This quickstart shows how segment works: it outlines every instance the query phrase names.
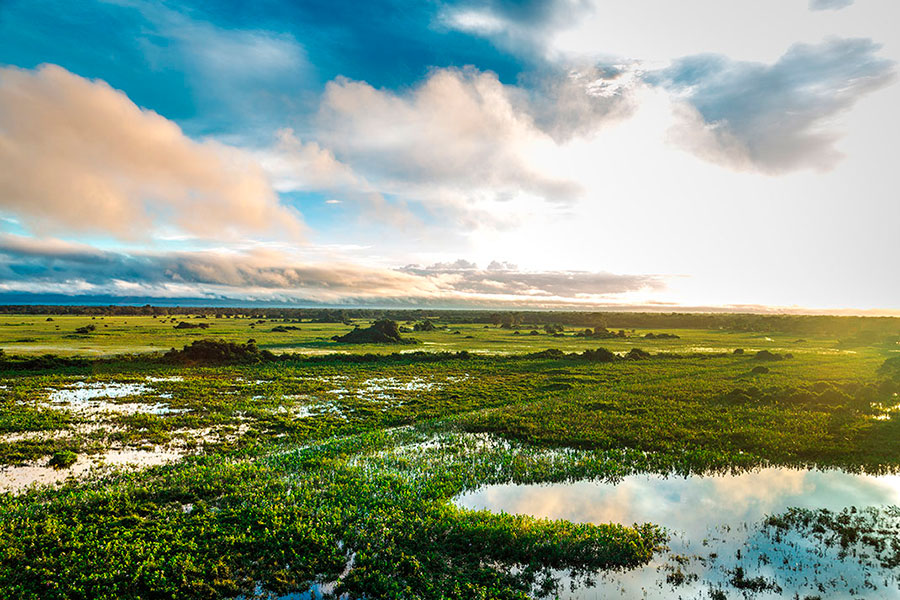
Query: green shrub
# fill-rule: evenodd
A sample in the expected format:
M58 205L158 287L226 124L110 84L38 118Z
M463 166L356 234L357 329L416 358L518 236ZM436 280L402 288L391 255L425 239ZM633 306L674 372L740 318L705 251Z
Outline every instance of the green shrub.
M70 450L62 450L54 453L48 464L57 469L65 469L69 468L77 461L78 455L74 452Z

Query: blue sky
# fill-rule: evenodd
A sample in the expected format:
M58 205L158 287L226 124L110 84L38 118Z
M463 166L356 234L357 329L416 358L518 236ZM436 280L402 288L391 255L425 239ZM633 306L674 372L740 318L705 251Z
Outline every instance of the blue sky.
M896 169L890 165L900 128L897 115L898 6L890 0L728 0L555 1L187 2L6 0L0 4L0 272L0 299L45 294L79 297L204 298L211 301L453 306L723 308L900 311L900 278L888 276L900 251Z

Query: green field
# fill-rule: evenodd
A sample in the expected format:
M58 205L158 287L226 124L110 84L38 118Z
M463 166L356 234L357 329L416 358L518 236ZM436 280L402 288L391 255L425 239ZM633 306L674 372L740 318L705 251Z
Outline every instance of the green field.
M279 318L217 318L212 315L200 319L188 314L157 318L142 316L0 315L0 347L9 354L22 355L47 354L93 356L160 352L175 347L180 348L196 339L213 338L237 342L255 339L259 347L273 351L307 354L354 353L390 353L398 351L397 347L383 344L338 344L331 337L349 332L355 326L368 326L373 320L351 319L348 324L336 323L296 322ZM591 339L573 335L582 328L569 326L560 337L546 333L540 324L524 324L516 329L506 329L483 323L445 323L435 317L437 329L433 331L415 331L407 335L420 343L405 349L438 352L467 351L482 354L519 354L555 348L568 352L581 351L601 345L615 351L627 350L637 345L656 351L685 352L720 352L743 348L749 351L764 349L794 353L798 351L828 354L859 352L861 347L847 344L834 335L812 335L773 331L753 332L675 328L628 328L627 338ZM680 339L642 339L648 333L668 333L678 335ZM210 325L207 329L174 329L181 322ZM300 330L272 332L280 326L296 327ZM91 333L76 333L87 325L96 327Z
M434 314L435 331L403 333L419 344L343 344L330 339L352 329L352 325L266 318L39 315L0 315L0 346L5 350L0 395L0 479L7 492L0 496L0 587L9 598L229 598L288 594L311 589L352 598L512 598L558 594L559 573L587 574L645 564L665 546L666 534L653 523L591 524L461 509L450 501L459 494L488 484L609 479L633 473L706 473L750 469L761 465L818 466L879 473L900 468L898 325L879 320L877 336L771 330L628 328L622 337L599 339L576 336L583 327L567 326L554 336L526 317L517 329L476 322L449 322ZM161 352L207 338L243 343L252 338L257 344L241 360L202 361ZM207 329L174 329L179 322L210 323ZM650 332L678 335L670 339L646 339ZM602 347L616 354L584 353Z

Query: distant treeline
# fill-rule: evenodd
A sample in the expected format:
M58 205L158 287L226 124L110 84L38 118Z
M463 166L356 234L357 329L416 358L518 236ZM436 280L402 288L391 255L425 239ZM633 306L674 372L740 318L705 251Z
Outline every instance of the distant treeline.
M416 322L428 319L438 326L463 323L475 323L508 328L538 328L547 325L582 328L637 329L709 329L744 332L776 332L801 334L826 334L844 338L849 336L900 335L900 318L814 315L699 313L540 311L442 310L430 309L362 309L206 307L128 306L0 305L0 314L113 316L157 316L184 315L233 318L302 320L326 323L348 322L352 319L382 320L389 319L400 322Z

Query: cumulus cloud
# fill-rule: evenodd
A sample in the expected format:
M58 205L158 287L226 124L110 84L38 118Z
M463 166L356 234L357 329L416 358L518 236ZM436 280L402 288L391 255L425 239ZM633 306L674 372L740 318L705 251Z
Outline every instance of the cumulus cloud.
M520 108L531 114L537 127L548 134L558 143L563 143L577 136L589 136L595 134L606 124L631 116L636 105L635 90L641 83L642 71L637 64L594 64L570 67L565 69L550 66L522 77L528 100Z
M838 10L849 6L853 4L855 0L810 0L809 6L811 10L821 11L822 10Z
M554 144L553 140L539 129L530 115L519 108L524 101L518 88L503 85L494 74L476 69L435 69L419 87L400 93L375 88L366 83L340 78L326 85L319 114L320 140L357 168L377 175L388 185L419 186L423 184L460 193L487 192L501 197L523 192L554 202L568 202L581 191L577 185L551 173L531 154Z
M102 233L122 238L148 237L158 226L173 226L192 235L218 237L243 234L283 234L299 240L304 229L298 214L280 204L261 167L246 153L213 141L197 142L185 136L177 125L154 112L137 107L126 95L102 81L85 79L55 65L44 65L35 70L0 68L0 208L17 215L36 230L60 230Z
M707 159L741 169L751 169L769 173L781 173L804 168L827 170L839 161L840 155L834 146L841 136L833 129L834 118L851 108L861 97L890 83L894 77L894 62L876 56L880 46L867 39L831 39L817 45L797 44L772 65L732 61L720 55L699 55L677 60L669 68L649 75L648 80L671 89L685 104L682 122L673 132L676 141Z
M310 263L297 260L282 252L267 250L238 251L151 252L143 251L129 252L102 250L83 244L7 235L0 237L0 292L41 290L74 293L173 295L196 297L216 296L342 303L365 302L456 304L514 303L536 301L552 303L589 301L645 289L659 289L664 285L659 277L568 271L524 272L507 263L494 262L485 270L465 260L425 267L410 265L401 269L386 269L346 263Z

